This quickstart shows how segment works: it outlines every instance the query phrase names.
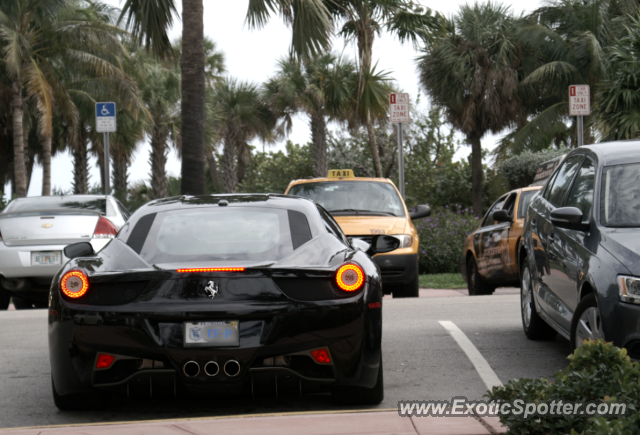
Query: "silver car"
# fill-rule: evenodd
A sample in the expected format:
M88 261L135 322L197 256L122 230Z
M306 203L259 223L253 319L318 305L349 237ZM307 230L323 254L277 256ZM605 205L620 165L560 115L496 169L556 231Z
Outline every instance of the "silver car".
M117 233L129 217L127 209L114 197L101 195L71 195L64 196L30 197L13 200L0 214L0 310L6 309L12 296L16 308L46 307L51 281L62 265L68 261L63 252L65 246L79 242L90 242L96 252L103 248Z

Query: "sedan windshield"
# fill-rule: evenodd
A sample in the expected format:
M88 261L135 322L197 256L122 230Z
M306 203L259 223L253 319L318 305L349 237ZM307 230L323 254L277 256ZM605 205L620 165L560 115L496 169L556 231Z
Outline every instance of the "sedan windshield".
M640 164L634 164L605 168L603 177L602 197L602 224L608 227L640 227L640 182Z
M303 183L293 186L288 194L310 198L320 204L334 216L343 215L405 216L402 200L391 184L379 182L355 181L332 181L328 182Z

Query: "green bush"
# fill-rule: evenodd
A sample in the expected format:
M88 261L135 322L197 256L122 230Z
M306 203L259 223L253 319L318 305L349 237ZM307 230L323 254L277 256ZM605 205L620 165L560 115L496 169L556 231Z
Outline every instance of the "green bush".
M560 149L550 149L533 153L530 151L526 151L521 154L505 160L502 166L502 172L509 185L510 189L514 189L524 187L530 185L533 181L539 165L544 162L569 152L570 150L565 147Z
M459 260L462 255L463 246L466 236L479 227L479 220L472 214L471 210L457 205L434 208L430 217L419 220L415 222L420 238L420 274L449 273L459 273Z
M527 402L590 402L602 403L607 402L627 403L626 414L622 416L600 417L592 417L581 415L548 415L525 419L522 415L509 414L500 416L501 423L509 428L509 433L524 434L588 434L592 435L617 434L640 434L638 407L640 403L640 365L630 360L625 349L619 349L611 344L600 340L587 342L568 357L570 363L567 368L554 374L555 384L545 379L524 379L514 380L502 387L495 387L486 395L491 399L497 401L510 401L521 399Z

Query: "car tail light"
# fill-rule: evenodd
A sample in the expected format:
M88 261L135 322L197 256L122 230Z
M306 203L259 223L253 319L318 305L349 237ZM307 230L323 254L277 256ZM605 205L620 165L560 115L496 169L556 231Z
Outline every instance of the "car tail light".
M87 276L83 271L77 270L71 270L63 275L60 284L61 289L64 295L70 298L75 299L82 297L89 291L89 280Z
M363 286L365 279L365 275L362 269L358 266L349 262L339 268L336 274L336 283L343 291L350 292L354 292L358 290Z
M99 369L105 369L110 368L116 358L113 355L105 354L100 353L102 354L99 354L96 363L96 368Z
M331 363L331 359L329 353L327 349L321 348L323 349L312 350L311 354L314 360L318 363L324 364L328 364Z
M93 237L96 238L113 238L117 235L118 231L115 225L110 221L104 217L100 217L96 226Z
M181 273L200 272L241 272L245 271L245 267L224 267L220 268L199 268L181 269L177 269L177 272Z

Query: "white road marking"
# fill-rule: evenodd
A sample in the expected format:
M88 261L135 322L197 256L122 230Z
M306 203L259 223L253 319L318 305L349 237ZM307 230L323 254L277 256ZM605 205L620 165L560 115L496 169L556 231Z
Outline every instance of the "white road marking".
M486 360L465 334L452 321L439 321L442 327L446 329L465 353L475 368L488 389L490 390L495 386L504 386L501 382Z

